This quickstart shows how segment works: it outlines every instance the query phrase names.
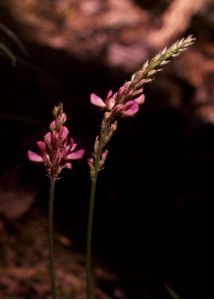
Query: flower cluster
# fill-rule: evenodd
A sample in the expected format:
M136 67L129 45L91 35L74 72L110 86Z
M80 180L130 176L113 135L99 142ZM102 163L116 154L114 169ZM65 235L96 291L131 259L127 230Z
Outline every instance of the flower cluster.
M56 179L64 168L72 169L72 165L70 161L80 159L83 157L85 151L86 150L82 149L75 151L77 145L71 137L69 141L68 140L69 129L63 124L66 122L66 115L63 111L63 107L61 103L59 106L54 108L54 112L55 119L50 125L50 130L44 137L44 141L38 141L37 144L39 150L39 154L36 153L30 150L28 152L28 157L31 161L44 164L46 168L48 175L52 178Z
M109 141L116 130L117 126L117 122L120 117L127 117L134 116L138 112L140 105L144 103L145 99L142 86L143 80L140 75L135 78L126 82L122 85L116 93L114 93L110 90L107 95L105 100L103 101L100 97L93 93L91 94L90 99L91 103L97 106L106 110L101 126L100 135L96 137L94 148L93 156L88 160L90 171L91 179L94 180L98 171L102 169L105 163L106 157L107 159L108 150L104 149Z
M126 117L133 116L138 112L140 105L144 103L145 99L143 92L143 85L153 80L155 75L163 69L163 67L169 63L171 59L177 56L188 48L192 44L194 43L195 39L191 35L176 42L170 47L164 49L149 61L146 61L144 65L136 72L132 75L130 80L125 82L116 93L109 91L105 100L102 99L94 93L91 94L90 99L91 103L105 110L99 134L96 138L94 146L93 157L88 160L92 180L96 179L97 173L103 168L108 153L105 148L110 140L117 127L117 123L120 117Z
M145 97L143 93L143 88L139 89L137 94L132 90L131 89L126 97L126 102L122 103L120 103L119 99L121 99L125 92L127 83L123 86L121 87L117 93L113 94L114 93L110 90L107 95L105 101L103 101L100 97L93 93L92 93L90 97L91 103L97 106L105 109L117 115L125 116L126 117L135 115L139 109L139 105L143 103L144 103Z

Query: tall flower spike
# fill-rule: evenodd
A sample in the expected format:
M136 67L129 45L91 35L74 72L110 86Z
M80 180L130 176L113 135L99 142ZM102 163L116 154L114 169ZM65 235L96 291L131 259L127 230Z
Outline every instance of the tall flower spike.
M92 104L97 106L105 110L104 116L102 121L99 135L96 138L92 157L88 161L90 169L90 174L92 183L91 188L88 223L87 244L87 265L86 269L87 281L87 297L91 299L92 293L91 264L91 252L92 236L93 218L96 184L99 171L104 168L105 161L108 153L106 149L107 144L116 130L118 121L120 117L127 117L134 116L138 111L140 105L144 103L145 99L142 86L146 83L152 81L157 72L161 71L164 65L168 64L171 59L177 56L191 45L196 40L191 36L189 36L185 39L181 39L168 48L166 48L149 61L144 64L141 69L134 73L129 81L125 82L115 94L111 90L104 101L98 96L94 94L91 94L90 100Z
M168 48L164 49L150 60L145 63L142 68L133 74L130 80L125 82L115 94L110 89L104 101L100 97L93 93L91 95L90 100L92 104L106 110L102 122L99 136L97 137L94 149L94 157L89 160L90 169L92 170L92 162L98 167L96 172L99 172L99 161L101 161L104 149L117 127L112 127L113 124L117 124L117 120L121 117L127 117L134 116L138 111L140 105L144 103L145 99L143 92L143 85L153 80L156 73L160 72L165 65L169 63L171 59L177 56L184 51L191 45L194 43L195 39L191 35L178 41Z
M58 106L54 107L53 113L54 117L54 121L51 122L50 127L50 131L44 135L44 141L38 141L37 144L38 150L38 154L30 150L28 152L28 158L32 161L38 163L43 163L49 176L50 181L49 204L49 260L50 270L51 292L51 298L56 299L57 297L57 290L56 275L55 266L54 243L54 229L53 219L54 203L55 183L62 170L65 168L71 169L72 167L71 160L75 160L83 158L84 153L84 149L82 149L75 151L77 144L75 144L73 139L68 140L69 131L65 124L67 117L63 110L63 105L60 103Z
M65 168L71 169L72 165L71 160L77 160L82 158L86 150L82 149L75 151L77 144L75 144L73 139L68 140L69 130L64 124L66 121L67 117L63 110L63 106L60 102L59 106L54 107L53 113L55 120L51 122L50 127L50 131L44 135L44 141L38 141L37 145L39 152L38 154L30 150L28 152L28 158L32 161L38 163L43 163L46 168L48 175L52 178L56 178L60 175L61 171Z
M191 45L194 43L195 39L191 35L186 38L176 42L170 47L163 50L155 56L149 61L144 64L141 69L134 73L129 81L125 82L115 94L111 91L109 92L105 101L104 102L101 98L94 94L91 94L91 103L104 109L111 112L113 119L118 116L128 117L136 114L139 109L139 106L144 103L145 97L143 93L143 85L153 80L155 75L162 70L165 65L169 63L171 59L177 56L184 51Z

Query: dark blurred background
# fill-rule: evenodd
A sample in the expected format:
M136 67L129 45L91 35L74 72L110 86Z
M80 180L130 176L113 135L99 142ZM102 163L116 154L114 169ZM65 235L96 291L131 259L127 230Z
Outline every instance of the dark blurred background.
M89 97L93 91L104 98L109 89L117 90L146 60L179 38L191 34L197 37L196 44L166 67L157 77L153 83L145 86L146 101L135 118L122 120L116 133L109 145L110 150L105 169L99 175L96 199L93 250L95 277L95 296L101 298L172 298L174 291L180 298L214 298L214 249L212 241L214 234L214 142L214 4L212 0L158 0L154 1L134 0L51 0L40 1L36 0L7 0L0 4L0 90L1 94L0 125L1 148L0 159L0 298L41 298L50 297L47 264L47 213L48 179L44 174L44 168L28 162L26 155L28 149L36 150L35 144L48 130L53 106L62 101L68 117L68 127L79 146L86 149L85 159L74 164L73 171L64 171L63 178L57 182L55 205L55 218L59 291L60 297L84 298L84 275L87 215L90 187L89 172L86 159L90 157L103 113L90 104ZM11 52L6 52L2 44Z

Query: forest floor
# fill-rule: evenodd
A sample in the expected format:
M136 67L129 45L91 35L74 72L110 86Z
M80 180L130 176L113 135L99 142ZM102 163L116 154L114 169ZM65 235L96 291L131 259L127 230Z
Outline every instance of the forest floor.
M48 248L47 221L43 212L39 209L33 209L21 220L6 224L1 223L0 248L0 298L50 298L50 281L48 267ZM85 298L85 256L72 248L72 241L64 236L56 235L56 259L57 271L58 293L58 298ZM109 298L107 294L99 287L94 288L95 297L102 298ZM102 267L96 266L95 271L101 281L106 272Z

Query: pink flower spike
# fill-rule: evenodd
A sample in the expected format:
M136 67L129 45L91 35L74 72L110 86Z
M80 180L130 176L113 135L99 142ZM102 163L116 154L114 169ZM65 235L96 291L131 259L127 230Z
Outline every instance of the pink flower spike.
M139 105L136 101L132 100L129 101L123 105L123 107L121 109L121 113L125 116L132 116L137 113L137 112L139 109Z
M38 162L43 162L43 160L41 156L34 152L30 150L26 153L28 154L28 159L31 161L36 162L40 163Z
M93 92L90 96L90 100L92 104L99 107L104 108L106 107L106 105L102 99L95 94Z
M143 94L141 95L137 98L134 100L139 104L143 104L145 100L145 95Z
M85 151L84 149L80 149L80 150L73 152L66 156L66 159L68 160L72 159L70 160L77 160L82 158L85 152Z
M44 141L37 141L38 150L38 154L28 150L28 156L29 160L39 163L43 163L50 178L55 179L59 176L61 172L64 168L71 169L72 165L69 159L81 159L84 154L84 149L81 149L73 153L77 145L72 138L68 140L69 129L63 124L66 120L66 116L63 112L63 107L61 103L59 106L54 108L54 112L55 120L51 123L50 127L50 131L44 136Z

